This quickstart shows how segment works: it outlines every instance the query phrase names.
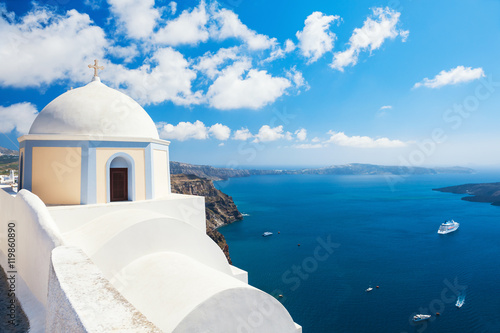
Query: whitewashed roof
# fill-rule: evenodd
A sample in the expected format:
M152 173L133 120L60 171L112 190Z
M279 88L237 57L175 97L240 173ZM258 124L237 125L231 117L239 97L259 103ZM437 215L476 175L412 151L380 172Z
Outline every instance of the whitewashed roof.
M158 133L155 124L149 115L138 103L128 96L101 83L97 76L90 83L82 87L70 90L56 98L43 109L32 124L29 134L53 134L76 135L91 135L98 141L100 137L126 137L159 139Z

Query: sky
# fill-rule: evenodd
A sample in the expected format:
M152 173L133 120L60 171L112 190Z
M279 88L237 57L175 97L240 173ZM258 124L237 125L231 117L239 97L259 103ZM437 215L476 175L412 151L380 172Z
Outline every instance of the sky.
M96 59L106 68L99 73L102 82L131 96L147 111L156 124L161 138L170 141L170 160L227 167L309 167L351 163L368 163L385 165L495 167L500 163L500 0L436 0L340 1L186 0L180 1L158 0L48 0L44 1L0 0L0 146L17 150L17 137L27 133L34 118L48 103L67 90L85 85L91 80L94 71L86 67Z

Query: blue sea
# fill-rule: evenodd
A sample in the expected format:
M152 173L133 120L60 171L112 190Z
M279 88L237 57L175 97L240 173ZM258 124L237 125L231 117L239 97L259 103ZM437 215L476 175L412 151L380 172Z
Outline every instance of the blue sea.
M433 188L471 183L500 181L500 174L479 173L468 175L433 175L400 177L368 176L308 175L258 176L215 182L218 188L232 196L239 210L246 215L244 220L219 229L226 238L234 265L248 271L250 284L274 295L283 294L280 300L297 323L303 326L303 333L360 332L500 332L500 208L486 203L473 203L460 200L461 195L432 191ZM438 226L447 219L453 219L461 224L456 232L445 235L437 234ZM416 313L432 314L432 320L421 324L411 323L411 317ZM456 308L455 302L459 294L466 295L464 307ZM274 232L273 236L261 237L264 231ZM369 287L375 288L370 292L364 291Z

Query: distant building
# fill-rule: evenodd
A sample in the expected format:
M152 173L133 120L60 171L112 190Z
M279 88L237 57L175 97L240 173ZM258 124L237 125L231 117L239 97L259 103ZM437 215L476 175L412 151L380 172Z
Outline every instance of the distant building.
M30 321L31 332L177 332L223 333L254 332L285 333L302 331L279 301L270 295L248 285L247 272L229 265L221 249L206 235L204 198L170 193L169 142L159 139L155 124L143 108L128 96L103 84L97 76L97 61L94 79L85 86L66 92L47 105L36 118L28 134L20 138L19 193L0 190L0 265L9 272L9 245L14 239L16 252L17 295ZM10 226L16 231L14 236L7 234Z
M0 184L11 184L16 183L16 182L18 178L15 174L15 170L10 170L9 176L1 175L0 176Z

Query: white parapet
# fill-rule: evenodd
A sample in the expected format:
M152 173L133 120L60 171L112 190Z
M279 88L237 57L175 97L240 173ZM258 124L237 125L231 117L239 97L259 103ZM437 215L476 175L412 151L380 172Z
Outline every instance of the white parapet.
M62 246L54 249L52 252L48 296L46 332L57 333L94 333L117 332L158 333L162 332L131 304L103 277L101 272L79 248Z

